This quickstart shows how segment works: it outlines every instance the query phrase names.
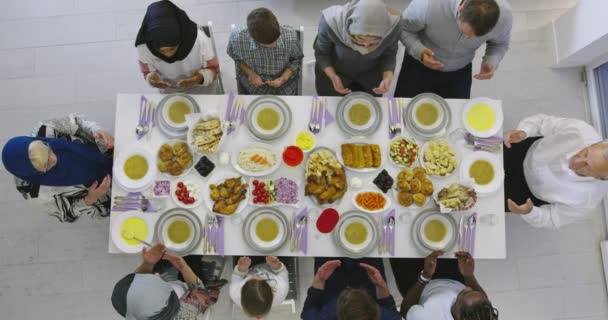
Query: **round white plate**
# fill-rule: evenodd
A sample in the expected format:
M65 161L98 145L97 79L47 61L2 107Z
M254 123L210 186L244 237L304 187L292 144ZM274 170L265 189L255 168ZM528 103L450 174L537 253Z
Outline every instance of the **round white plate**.
M406 127L415 135L424 140L432 140L441 138L447 133L452 121L452 116L450 107L444 99L436 94L428 93L422 93L411 99L407 106L403 111L403 117ZM431 126L422 126L416 119L415 112L421 101L431 102L440 109L439 112L439 118L437 122Z
M467 156L462 162L460 166L460 178L463 180L474 180L469 174L470 167L476 160L487 160L494 168L495 175L493 181L486 185L479 185L474 182L474 188L479 196L487 196L495 192L500 189L504 182L504 169L497 156L491 153L483 151L477 151Z
M276 202L267 204L261 203L253 203L254 196L253 193L254 188L253 181L254 179L250 179L249 183L250 185L248 191L250 195L249 204L255 207L272 207L287 206L299 208L301 202L304 197L304 189L301 182L299 180L293 179L287 177L281 177L287 179L295 182L297 186L297 202L292 204L282 203ZM280 177L276 178L270 179L256 179L260 182L264 182L267 186L270 181L276 182ZM276 190L276 183L275 188Z
M130 192L136 192L144 190L153 185L158 170L157 167L156 157L147 150L138 146L130 146L119 153L113 167L113 177L120 187ZM145 176L138 180L134 180L127 177L124 171L124 165L128 158L135 155L139 155L145 158L148 163L148 170Z
M431 177L440 178L445 178L450 176L455 172L457 171L461 163L459 154L458 150L451 141L445 140L446 139L441 139L439 140L434 140L435 142L446 141L447 141L448 145L455 151L454 158L455 156L456 166L452 172L445 175L444 176L440 175L432 175L428 173L428 170L426 164L424 160L424 151L428 148L431 141L427 141L419 150L419 159L421 167L424 168L427 173L427 176Z
M291 127L292 119L291 111L289 105L282 99L278 97L269 95L260 96L252 101L247 107L245 117L245 121L250 133L258 139L265 141L269 141L277 139L283 136L288 130ZM262 129L257 123L257 114L266 108L270 108L276 111L279 115L280 118L278 127L271 130Z
M175 215L166 219L160 231L160 237L165 245L169 248L175 250L181 251L185 249L190 246L195 237L196 229L195 224L189 219L184 216L180 215ZM181 221L187 224L190 230L190 234L187 240L182 243L176 243L171 240L168 234L169 227L172 223L177 221Z
M412 240L414 245L421 254L425 256L431 253L434 249L428 247L421 239L419 230L421 229L422 222L429 216L439 215L448 220L450 227L454 231L450 240L442 249L448 252L452 250L458 243L459 237L458 228L458 224L454 219L452 215L447 214L442 214L435 208L434 208L424 210L417 215L414 219L410 232Z
M421 129L430 131L435 130L444 123L446 116L444 110L438 101L432 98L428 97L422 97L420 100L416 101L413 107L412 113L413 115L413 119L411 119L417 127ZM438 113L438 117L436 121L430 125L425 125L421 123L417 120L416 114L421 105L426 103L431 104L436 108Z
M273 173L279 169L282 162L281 153L279 152L277 147L267 144L258 143L254 143L247 146L235 152L231 155L230 160L232 165L235 170L243 175L251 177L260 177L269 175ZM249 171L241 167L238 162L239 154L246 149L250 148L260 148L268 150L274 153L276 158L275 165L269 169L259 172L255 172Z
M350 100L343 110L343 117L347 125L356 130L366 130L373 126L376 121L377 115L376 111L367 99L357 98L353 98L355 99ZM366 105L370 113L370 118L365 124L361 125L357 125L351 122L349 115L351 108L357 104L361 104Z
M205 119L204 120L202 116L199 120L195 122L195 124L188 128L187 137L187 142L189 146L196 154L201 155L207 155L212 154L214 153L203 152L199 152L199 151L198 147L194 145L194 141L193 134L196 124L205 120L212 120L210 119ZM226 139L225 138L227 134L227 130L225 129L224 128L224 121L220 120L221 125L219 126L222 130L222 135L219 142L215 153L218 153L221 149Z
M380 213L386 211L391 205L392 204L388 196L380 191L375 190L371 189L365 189L355 193L352 198L352 202L353 204L357 209L367 213ZM362 193L366 193L367 192L371 192L381 194L385 199L385 204L383 208L376 210L369 210L362 207L358 204L357 205L356 198L357 196Z
M273 208L261 208L255 210L248 214L248 215L243 226L243 235L246 243L255 250L262 253L272 253L278 250L287 242L288 236L289 221L281 211ZM264 241L257 236L256 229L257 224L264 218L272 219L279 227L279 232L276 238L271 241Z
M235 215L239 213L246 208L250 200L250 193L249 191L250 185L248 181L241 176L241 182L248 184L247 191L245 194L245 199L242 200L236 210L232 215L224 215L213 211L214 201L211 199L209 186L212 184L218 185L222 183L226 180L230 178L236 178L240 176L237 174L232 174L225 173L221 174L218 174L209 178L204 186L200 191L203 195L203 200L208 210L217 216L222 217L230 217Z
M306 188L308 165L311 157L318 152L323 151L329 151L338 162L339 163L338 157L335 152L331 149L324 147L317 147L311 151L308 155L305 161L305 165L303 166L304 170L304 188ZM317 198L311 195L308 196L311 202L316 206L320 208L326 208L335 207L339 206L344 198L348 192L348 190L342 197L331 203L320 204ZM348 177L345 172L346 179L346 183L349 184ZM343 170L346 167L342 166Z
M192 177L188 177L185 179L175 179L171 184L171 192L170 190L171 197L177 206L188 209L192 209L197 207L201 205L203 201L203 190L204 186L202 182L198 179ZM177 196L174 191L178 190L177 185L180 181L185 184L187 182L195 184L199 190L193 195L189 189L190 196L194 197L195 201L193 204L185 204L179 201Z
M344 160L342 156L341 145L344 144L375 144L374 142L366 139L357 138L353 138L346 141L340 145L335 152L336 158L342 165L346 169L354 172L358 172L365 173L378 171L384 167L384 156L382 156L381 147L378 143L379 149L380 147L380 152L381 162L379 167L375 168L376 167L366 168L353 168L345 165Z
M178 208L174 208L163 212L156 222L155 228L155 232L157 240L158 241L165 244L172 253L182 255L187 255L196 249L201 241L204 231L200 218L193 212L187 209ZM178 220L185 221L191 229L190 237L184 243L178 244L171 241L168 236L168 228L170 223Z
M166 101L165 99L162 107L160 116L162 117L164 122L170 127L177 129L183 129L187 128L187 120L182 123L177 123L172 121L169 116L169 110L172 104L176 102L183 102L187 104L190 109L190 113L195 113L199 110L194 106L192 98L186 96L181 94L177 94L175 95L167 96Z
M165 173L160 172L157 166L157 171L163 175L170 178L180 178L185 176L189 174L192 169L197 161L196 152L195 154L191 146L186 141L182 140L168 140L160 144L156 150L156 161L160 161L160 158L158 156L160 149L163 144L167 144L173 147L173 145L179 142L183 142L187 144L188 150L192 156L193 160L191 165L183 170L182 174L175 176L167 172Z
M142 218L142 213L137 211L126 211L128 212L113 213L114 218L112 219L111 234L112 241L117 248L122 252L127 253L137 253L141 252L145 245L139 243L135 245L130 245L123 241L121 233L121 227L126 220L130 218L135 218L140 219L145 222L147 227L148 231L147 235L145 239L140 239L149 243L153 241L152 240L154 235L154 226L149 223L143 216Z
M496 106L496 101L488 98L483 97L479 97L471 100L466 104L463 110L462 116L462 120L465 128L468 132L477 137L485 138L490 137L495 135L499 132L502 127L503 123L503 114L501 109ZM495 120L492 127L490 129L483 131L479 131L471 127L468 122L468 115L470 111L474 106L480 104L484 104L490 107L493 111L495 116Z
M347 212L341 215L337 226L333 231L335 244L341 249L350 257L357 258L367 256L371 251L375 249L378 241L378 234L379 234L377 222L366 213L354 210ZM368 233L368 237L363 243L356 245L347 241L345 235L346 227L353 222L361 222L366 228Z
M456 230L453 230L452 225L448 220L445 215L441 214L434 214L426 217L421 221L419 232L419 238L425 246L434 250L443 250L449 243L453 237ZM444 224L447 232L445 238L439 242L435 242L428 239L424 233L424 229L429 222L435 220L437 220Z
M396 140L403 139L409 140L414 142L418 146L418 150L417 155L414 160L410 166L402 165L404 164L399 164L394 161L391 156L390 143L389 144L387 150L387 156L390 162L394 165L401 168L411 168L415 167L415 165L421 152L421 148L420 143L419 143L412 138L402 137L396 137L395 139L391 140L391 143Z

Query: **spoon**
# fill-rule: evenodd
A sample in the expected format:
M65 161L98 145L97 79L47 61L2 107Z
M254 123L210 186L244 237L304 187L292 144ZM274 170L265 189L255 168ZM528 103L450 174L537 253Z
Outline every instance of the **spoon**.
M303 217L302 217L298 223L300 226L299 225L300 232L298 236L298 238L296 242L296 248L301 249L301 241L303 236L304 230L304 225L308 224L307 223L307 217L305 216Z
M394 235L395 219L394 217L390 217L389 220L389 254L393 254L392 253L394 250Z
M121 233L122 237L128 240L134 240L144 244L145 245L149 247L154 247L151 244L134 236L133 232L132 231L124 230Z

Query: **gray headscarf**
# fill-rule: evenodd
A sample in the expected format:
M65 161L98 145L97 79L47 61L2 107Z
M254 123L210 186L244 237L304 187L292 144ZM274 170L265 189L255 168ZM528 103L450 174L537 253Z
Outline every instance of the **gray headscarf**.
M322 11L322 14L327 24L340 40L346 45L362 54L366 54L373 51L357 45L352 42L351 35L370 35L385 38L400 24L400 16L391 14L383 0L354 0L342 5L332 6Z
M116 285L112 294L112 304L117 311L128 320L171 320L179 313L180 302L171 285L167 283L159 277L151 274L130 274L119 281Z

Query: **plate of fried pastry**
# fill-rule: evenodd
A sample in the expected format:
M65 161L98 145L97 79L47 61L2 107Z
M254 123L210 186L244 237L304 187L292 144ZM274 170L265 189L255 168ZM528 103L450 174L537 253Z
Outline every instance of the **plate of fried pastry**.
M428 177L424 168L420 167L415 167L413 170L407 169L402 170L398 175L396 185L394 189L394 195L400 205L404 207L410 207L414 205L418 207L422 207L427 203L428 197L432 196L434 191L434 186L432 182Z
M358 172L372 172L380 169L383 165L383 160L380 147L378 144L373 144L367 143L367 140L363 139L352 139L341 145L340 150L337 154L338 161L344 165L347 169Z
M194 159L192 150L184 140L171 140L160 146L158 153L157 167L160 172L172 177L182 177L189 173L189 172L193 166Z
M333 204L341 200L347 191L347 180L344 168L337 159L333 151L327 148L319 147L310 152L307 162L305 176L306 183L305 190L305 195L310 197L317 204L321 206L325 206Z

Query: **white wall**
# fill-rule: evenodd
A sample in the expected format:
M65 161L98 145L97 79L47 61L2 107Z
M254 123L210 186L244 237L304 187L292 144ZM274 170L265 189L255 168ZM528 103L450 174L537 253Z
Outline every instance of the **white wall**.
M554 67L570 67L587 65L599 57L608 53L608 0L580 0L575 6L553 22L550 34L554 39L555 59Z

